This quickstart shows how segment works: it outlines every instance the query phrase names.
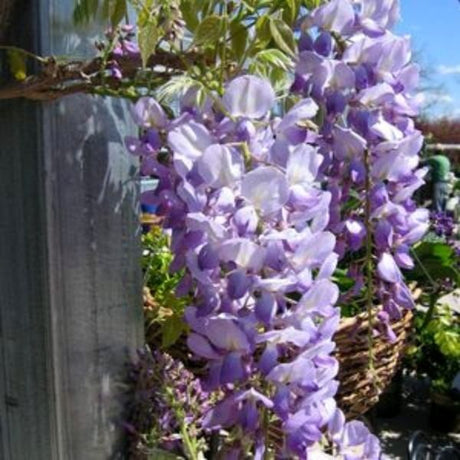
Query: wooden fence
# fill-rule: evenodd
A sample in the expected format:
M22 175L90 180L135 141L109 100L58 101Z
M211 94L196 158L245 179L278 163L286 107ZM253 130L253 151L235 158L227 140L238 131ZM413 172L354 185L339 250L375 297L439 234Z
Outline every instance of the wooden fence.
M124 433L121 425L126 409L126 382L129 358L142 342L141 275L138 260L140 253L137 213L138 189L136 168L124 151L123 136L134 132L125 105L118 101L81 95L63 98L57 102L41 103L22 100L2 101L0 107L0 459L5 460L82 460L123 458ZM71 22L72 0L25 0L17 7L9 42L40 54L79 55L91 52L95 28L75 30Z

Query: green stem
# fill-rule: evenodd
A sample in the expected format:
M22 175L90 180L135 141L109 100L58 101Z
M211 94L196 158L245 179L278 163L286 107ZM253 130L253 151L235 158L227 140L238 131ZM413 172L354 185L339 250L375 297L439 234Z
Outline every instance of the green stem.
M368 343L368 350L369 358L368 367L373 375L374 372L373 332L374 312L373 305L373 276L374 272L372 248L371 217L371 206L370 193L371 189L370 166L370 157L369 152L367 149L364 154L364 161L366 177L365 182L365 216L366 238L366 244L365 267L367 282L366 304L368 323L367 339Z
M439 287L438 284L433 279L428 271L418 256L416 252L413 248L411 248L411 252L414 258L417 262L418 264L421 268L428 280L431 284L434 289L438 291Z
M187 429L187 427L185 423L181 423L181 433L184 444L185 449L187 455L190 460L198 460L198 457L195 446L188 434Z
M439 294L439 291L434 291L436 292L432 292L429 296L429 306L421 328L423 330L426 328L431 321L433 317Z
M263 423L265 438L265 445L266 443L264 455L264 460L270 460L270 458L268 446L268 441L269 425L270 421L269 412L267 408L264 409L263 418Z

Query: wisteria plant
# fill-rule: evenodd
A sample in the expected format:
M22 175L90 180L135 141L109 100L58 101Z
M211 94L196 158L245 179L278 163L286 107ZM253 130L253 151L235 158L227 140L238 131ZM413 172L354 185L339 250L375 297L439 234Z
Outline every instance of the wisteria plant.
M418 67L411 62L410 38L397 36L390 31L399 16L398 0L161 0L107 0L103 2L78 0L74 18L80 22L97 13L112 20L104 43L97 44L101 56L87 64L59 67L55 60L43 59L44 79L14 89L16 94L42 98L51 74L62 79L66 92L83 91L134 99L132 114L140 135L126 139L127 151L139 158L141 175L157 178L157 188L142 195L144 203L154 205L171 242L170 273L183 273L176 287L177 304L184 310L180 331L186 331L188 351L204 373L200 381L170 356L144 351L137 367L143 393L142 404L151 404L148 416L154 426L148 442L191 459L213 456L228 459L380 459L380 443L361 421L347 420L336 402L338 362L333 355L341 314L340 305L354 305L368 314L369 375L373 379L373 339L382 330L390 341L396 340L390 324L414 304L402 272L415 266L410 249L428 229L428 211L418 208L412 196L421 185L426 171L418 168L422 136L414 127ZM10 52L12 72L19 81L26 78L23 56L15 49ZM121 22L135 10L138 28Z
M389 31L398 16L398 2L333 0L309 11L296 21L289 37L297 37L298 51L290 54L293 72L290 90L279 93L257 69L254 58L234 69L223 60L219 78L185 86L178 111L168 113L153 97L140 97L132 112L141 130L140 138L127 138L128 151L140 157L142 174L158 178L158 188L143 195L144 202L155 205L166 229L171 233L172 271L186 270L175 294L190 295L193 300L184 312L189 331L186 343L195 357L206 362L205 391L219 392L220 400L205 414L202 429L222 434L221 453L225 458L319 458L321 450L337 458L381 458L379 443L361 422L347 421L333 399L338 387L333 337L341 318L337 302L347 302L364 293L364 305L374 325L373 314L392 341L391 322L414 303L401 271L414 267L409 248L422 237L428 227L428 212L417 207L411 196L423 183L424 170L417 169L422 139L412 120L418 109L412 93L417 84L418 67L411 63L410 41ZM334 281L337 266L346 264L354 288L342 294ZM374 331L369 329L370 369L372 373L372 343ZM273 28L271 38L281 43ZM288 80L290 64L283 71ZM376 312L377 302L384 308Z

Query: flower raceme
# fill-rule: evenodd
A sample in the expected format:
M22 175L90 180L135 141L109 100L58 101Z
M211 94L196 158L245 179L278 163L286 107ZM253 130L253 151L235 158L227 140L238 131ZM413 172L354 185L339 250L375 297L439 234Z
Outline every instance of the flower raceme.
M330 280L337 261L334 236L326 230L330 193L322 190L318 181L318 172L323 160L314 144L306 143L295 145L289 142L290 133L305 116L313 117L318 109L312 100L303 100L280 120L271 120L268 115L274 103L274 94L268 82L252 76L241 76L230 83L222 99L223 112L184 112L173 120L166 122L160 106L153 99L141 99L134 108L135 121L147 130L141 139L127 139L128 150L142 156L142 172L159 177L159 187L143 196L145 200L156 205L172 235L173 269L186 268L186 274L178 290L193 293L195 303L187 308L185 316L191 331L186 342L194 355L207 361L208 373L205 383L207 390L222 389L224 400L207 415L205 422L209 429L232 428L237 424L245 429L247 444L255 437L265 437L262 413L269 410L271 419L277 418L286 432L285 451L304 455L309 445L319 441L324 427L335 409L337 362L330 355L335 346L331 339L339 320L339 311L334 305L338 297L338 289ZM166 139L161 146L155 142L160 138Z
M422 185L426 171L418 168L420 150L423 142L421 133L415 129L411 117L417 114L417 101L412 95L418 80L418 67L412 63L409 37L399 37L387 30L398 18L398 1L367 1L332 0L315 10L304 23L293 91L313 99L325 116L318 138L319 151L325 159L321 169L331 195L329 229L337 238L336 250L342 258L364 247L366 233L371 231L374 257L377 263L377 293L389 318L398 318L402 308L411 308L413 303L400 269L411 269L414 263L410 255L410 246L421 239L428 228L428 212L417 207L411 196ZM366 228L363 201L370 199L370 228ZM351 266L349 273L360 276L363 267Z
M331 354L334 348L332 337L338 325L340 311L334 306L339 294L338 288L330 279L337 262L335 235L326 230L331 193L320 188L319 172L323 159L315 144L302 142L296 145L289 140L292 132L306 117L316 116L317 106L311 99L302 100L280 120L270 120L268 113L274 102L274 94L268 82L252 76L242 76L230 83L222 100L225 112L184 112L175 119L166 122L161 107L152 99L140 99L134 108L135 121L146 130L141 139L127 139L128 150L142 156L142 172L159 177L158 188L144 195L144 200L156 205L172 235L173 269L187 268L178 291L192 292L195 303L186 309L186 320L191 330L187 342L195 356L207 361L208 373L205 383L207 391L222 389L225 398L206 416L205 426L210 429L243 427L247 443L267 436L263 413L269 412L269 420L278 420L285 433L284 449L287 455L305 456L308 448L320 440L325 426L337 410L333 399L338 383L334 380L338 366ZM304 128L304 140L313 134ZM164 144L156 143L163 137Z
M259 459L270 446L270 427L280 427L284 436L278 452L281 458L316 458L319 441L327 431L338 459L379 459L380 451L376 438L359 422L346 423L334 400L338 384L333 336L339 324L338 289L331 279L340 258L363 247L367 232L371 232L378 279L377 288L386 313L379 316L391 336L390 319L413 304L400 269L413 265L408 250L425 232L427 214L415 206L411 195L423 182L423 172L416 171L421 138L411 119L418 109L410 93L416 85L417 68L411 64L408 39L395 36L386 29L397 19L397 1L376 1L333 0L311 12L303 24L293 91L300 99L281 119L269 116L276 97L268 81L247 74L228 82L223 97L214 104L197 105L192 91L184 96L179 116L169 119L159 104L151 98L141 98L132 109L135 121L143 130L140 138L127 138L128 151L141 157L141 173L159 178L156 190L144 193L143 200L156 206L172 236L173 261L170 270L185 269L185 275L177 289L178 295L191 293L194 300L184 314L190 330L187 342L195 357L206 362L207 374L203 383L207 391L219 390L223 398L204 418L206 429L230 431L229 459L251 450ZM370 200L370 229L366 225L361 202ZM359 206L348 206L353 195L358 197ZM359 277L361 268L354 265L349 271Z

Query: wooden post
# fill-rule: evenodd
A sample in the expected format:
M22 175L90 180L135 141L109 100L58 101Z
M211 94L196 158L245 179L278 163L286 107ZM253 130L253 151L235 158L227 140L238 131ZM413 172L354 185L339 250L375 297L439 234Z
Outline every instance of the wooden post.
M118 101L79 95L53 102L41 103L22 100L2 101L0 105L0 459L5 460L82 460L123 458L124 437L121 423L125 414L127 363L142 340L141 279L137 213L138 191L135 167L124 151L123 136L133 131L126 105ZM71 22L72 0L24 0L13 23L13 43L40 54L81 55L91 49L94 36L90 39L88 30L76 31Z

